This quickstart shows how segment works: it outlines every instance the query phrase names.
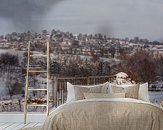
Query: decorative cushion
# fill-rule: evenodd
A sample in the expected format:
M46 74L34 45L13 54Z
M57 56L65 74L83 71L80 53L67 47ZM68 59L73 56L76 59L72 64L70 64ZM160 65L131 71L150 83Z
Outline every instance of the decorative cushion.
M112 85L112 92L115 93L125 93L125 97L128 98L133 98L138 99L139 89L139 85L137 84L135 85L134 85L126 87L122 87L114 85Z
M125 93L112 93L108 94L98 93L84 93L84 97L87 99L98 98L125 98Z
M85 87L76 87L78 86L74 87L75 93L75 99L78 100L85 99L84 94L85 93L102 93L102 87L101 86L95 87L89 87L91 88Z
M71 83L67 82L67 90L68 92L67 97L67 101L65 102L69 102L77 100L84 99L84 93L87 92L102 93L107 93L109 91L110 93L109 82L103 83L105 84L93 85L86 86L76 85L72 85Z
M140 84L139 90L139 94L138 99L141 100L148 102L149 102L149 98L148 89L148 83L143 83L145 84Z

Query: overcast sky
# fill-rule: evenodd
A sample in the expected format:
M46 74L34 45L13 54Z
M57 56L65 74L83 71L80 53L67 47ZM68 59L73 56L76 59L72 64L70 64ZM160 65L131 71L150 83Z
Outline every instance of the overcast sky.
M28 31L26 30L39 31L45 29L51 30L52 29L59 29L63 31L67 31L75 33L97 33L99 32L110 36L123 38L130 37L138 36L142 38L147 38L151 40L163 40L163 0L1 0L0 9L0 33L2 34L14 31Z

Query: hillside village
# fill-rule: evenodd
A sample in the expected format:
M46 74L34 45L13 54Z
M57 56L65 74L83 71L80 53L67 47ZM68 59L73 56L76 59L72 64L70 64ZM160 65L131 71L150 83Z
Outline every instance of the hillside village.
M31 41L31 53L36 54L46 54L46 45L47 39L50 43L50 56L51 60L50 62L51 66L50 68L51 76L68 77L76 77L99 76L110 76L122 71L126 72L134 81L139 82L147 82L147 81L151 83L151 90L155 89L160 91L163 87L162 83L163 81L163 71L162 67L163 63L163 43L156 41L152 41L152 42L147 39L142 39L138 37L132 38L134 39L124 38L125 39L107 37L101 34L73 34L69 32L64 32L57 30L53 30L50 32L44 30L40 33L31 33L30 31L23 33L18 33L14 32L10 34L2 35L0 37L0 91L0 98L3 102L3 100L20 99L16 101L22 110L22 107L20 101L24 96L24 91L26 71L25 70L27 62L27 50L28 42ZM40 84L46 84L45 75L39 76L38 77L31 79L31 84L40 87L44 86ZM46 58L37 58L35 59L31 59L31 63L42 67L46 67ZM6 111L1 108L0 112L1 111ZM11 110L6 109L7 112ZM146 69L143 69L145 65ZM16 111L20 111L17 108ZM33 95L34 93L30 94Z
M99 65L98 69L102 69L100 74L98 73L91 73L88 75L106 75L115 73L113 66L119 64L122 59L127 56L134 54L137 50L142 49L148 51L153 57L158 58L163 56L163 43L156 41L152 41L152 42L147 39L143 39L136 37L132 39L126 38L122 39L118 38L111 38L101 34L80 34L76 35L69 32L64 32L57 30L53 30L50 32L46 31L48 30L44 30L40 33L31 33L30 31L23 33L18 33L14 32L10 34L2 35L0 37L0 50L9 50L8 52L14 51L18 52L19 62L19 66L25 66L26 64L24 59L24 55L27 50L28 41L31 41L31 50L34 53L41 53L39 54L45 53L46 47L46 41L49 40L50 42L50 46L51 58L52 66L55 66L57 63L60 64L60 70L59 74L63 76L85 76L79 74L75 75L75 74L70 75L64 74L60 71L64 70L65 66L75 62L77 63L79 68L84 67L86 63L91 60L92 62L88 64L95 67ZM43 64L42 61L37 61L41 64Z
M92 54L96 55L100 57L104 57L108 58L110 57L119 56L119 53L121 53L121 49L124 49L130 53L134 51L135 49L140 48L145 48L157 55L163 55L163 43L156 41L151 42L147 39L140 39L138 36L133 39L126 38L122 39L116 38L111 38L106 36L99 33L94 35L90 34L81 34L75 35L71 33L52 30L50 34L47 30L43 30L40 34L36 33L32 33L29 31L25 33L18 33L14 32L10 34L2 35L0 37L0 49L13 49L21 51L25 51L27 48L27 43L29 40L35 45L44 44L48 37L49 41L50 39L51 51L55 54L59 54L80 55L84 55L91 56Z

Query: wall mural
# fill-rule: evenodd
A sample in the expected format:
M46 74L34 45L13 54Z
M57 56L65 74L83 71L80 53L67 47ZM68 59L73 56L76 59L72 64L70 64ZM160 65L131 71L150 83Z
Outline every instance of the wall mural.
M26 79L26 71L28 55L28 43L30 40L31 46L30 51L32 55L42 55L46 54L46 44L49 40L50 48L50 72L49 97L50 107L56 107L66 101L67 90L66 85L66 81L77 84L97 84L109 81L116 85L143 83L148 82L149 94L150 101L155 104L159 105L163 99L163 48L162 33L163 27L162 22L162 14L161 5L162 1L152 1L140 0L136 1L132 0L126 0L122 2L106 0L102 2L97 0L91 0L83 2L83 0L38 0L16 0L12 1L8 0L1 0L0 9L0 112L24 112L24 103ZM29 82L29 86L40 89L44 89L47 83L46 74L39 73L36 75L30 75ZM46 93L42 91L31 91L29 94L30 97L27 103L36 103L40 104L46 102ZM31 67L38 67L45 70L47 61L45 57L32 57L30 61ZM30 107L28 111L45 111L45 107ZM119 73L121 74L120 78L115 75ZM57 100L62 97L61 101Z

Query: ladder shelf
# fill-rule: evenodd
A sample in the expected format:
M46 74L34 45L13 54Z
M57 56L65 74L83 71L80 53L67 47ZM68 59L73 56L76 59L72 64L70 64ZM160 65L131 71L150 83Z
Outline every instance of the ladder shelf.
M46 112L48 116L49 114L49 76L50 78L49 73L50 63L49 46L49 42L47 42L47 54L45 55L40 54L42 55L35 54L33 55L30 54L30 44L31 44L29 41L28 46L28 59L27 64L26 79L25 97L24 106L24 124L26 124L27 118L28 107L46 107ZM39 88L29 87L29 79L30 73L34 74L39 73L46 73L47 75L47 81L46 88ZM45 91L46 93L46 103L41 103L43 104L39 103L40 104L34 103L30 104L28 103L29 95L29 91ZM46 70L38 70L38 67L37 66L31 67L30 62L30 57L46 57L47 59L47 65Z

